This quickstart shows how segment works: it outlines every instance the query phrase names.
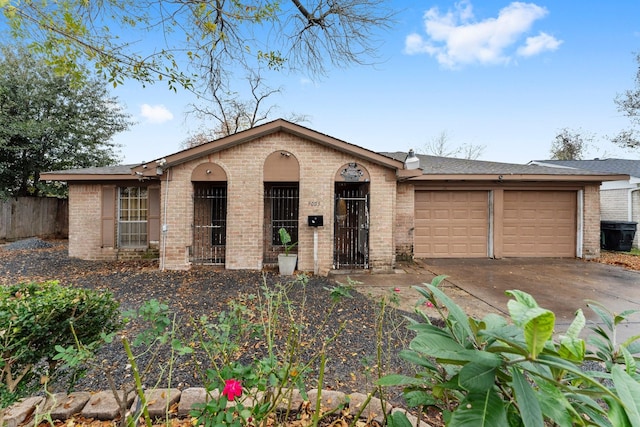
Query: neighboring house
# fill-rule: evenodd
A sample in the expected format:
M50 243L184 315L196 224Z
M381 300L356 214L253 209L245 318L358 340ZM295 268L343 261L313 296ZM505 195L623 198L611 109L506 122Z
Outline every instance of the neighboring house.
M397 257L576 257L593 258L599 256L599 187L602 181L627 179L623 176L532 165L518 165L394 153L377 153L284 120L278 120L140 165L48 172L41 179L65 181L69 184L69 256L87 259L116 259L145 256L150 251L159 253L161 269L186 269L195 264L216 264L229 269L260 269L275 262L281 250L277 230L284 226L297 242L298 270L327 274L332 269L362 269L385 270L393 268ZM323 226L315 228L308 224L309 216L321 217Z
M538 160L530 163L547 166L579 169L597 172L629 175L627 179L623 179L603 182L600 188L601 220L610 221L640 222L640 160L618 159L595 159L591 160ZM640 233L636 233L633 243L633 247L638 247Z

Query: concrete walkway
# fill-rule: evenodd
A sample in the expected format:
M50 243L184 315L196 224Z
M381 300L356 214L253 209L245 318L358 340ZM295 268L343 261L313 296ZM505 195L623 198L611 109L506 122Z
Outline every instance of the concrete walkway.
M401 264L394 274L350 274L350 278L361 283L356 286L360 292L376 297L392 291L400 298L400 308L412 312L420 295L410 287L431 281L436 275L446 275L448 280L440 287L469 314L480 319L489 311L506 315L508 298L505 294L506 290L518 289L532 295L541 307L552 310L556 315L556 330L561 333L571 322L577 309L582 308L587 320L597 321L598 317L587 306L587 300L598 301L616 313L629 309L640 309L640 272L627 270L621 267L573 259L530 258L526 259L439 259L419 260L415 263ZM640 314L636 314L630 321L622 324L618 332L618 341L640 333ZM336 276L336 280L341 281L341 277ZM430 308L421 306L425 311Z

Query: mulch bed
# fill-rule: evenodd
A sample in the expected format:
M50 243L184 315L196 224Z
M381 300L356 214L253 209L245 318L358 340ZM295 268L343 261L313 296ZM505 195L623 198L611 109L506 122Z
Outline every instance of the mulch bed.
M122 310L136 309L145 301L154 298L166 303L175 314L182 332L187 333L191 321L202 315L214 316L227 308L228 301L240 299L250 307L252 299L247 297L258 293L263 285L273 288L274 284L288 281L272 272L232 271L197 266L189 271L159 271L156 261L99 262L68 258L66 241L50 241L52 248L40 247L22 250L0 250L0 285L36 281L58 280L62 283L92 289L110 291L120 303ZM374 382L377 377L376 355L378 342L376 320L380 312L379 304L354 290L350 291L353 298L344 299L338 308L331 312L331 300L328 289L336 285L335 281L322 277L311 277L303 292L288 292L294 305L305 305L301 320L305 323L308 337L317 337L303 343L300 348L302 359L316 354L321 345L321 338L329 335L342 324L346 327L327 349L328 360L323 388L339 390L346 393L357 392L367 393L374 390ZM387 307L382 335L382 373L411 373L411 368L398 357L398 352L407 346L413 335L406 330L406 317L412 314ZM195 358L191 356L177 357L174 362L170 385L181 388L201 385L202 366L206 365L207 359L200 355ZM130 381L125 354L119 342L101 348L98 357L112 373L117 386ZM640 257L627 253L603 251L601 258L596 261L640 271ZM105 374L99 369L93 369L75 384L75 390L95 391L108 388ZM152 369L144 375L149 387L166 387L167 379L155 383L167 361L166 352L152 363ZM248 362L263 354L264 346L257 341L246 345L239 359ZM387 390L387 400L395 406L404 406L401 390ZM433 409L423 420L434 427L444 425L441 414ZM317 387L317 371L310 375L308 389ZM137 326L132 322L124 332L132 336ZM191 421L176 420L174 427L186 427ZM102 423L89 420L85 425L102 427ZM143 366L149 361L141 356L139 364ZM57 389L63 389L63 384L56 384ZM327 322L317 321L326 318Z
M85 261L68 257L66 241L55 241L52 248L24 250L0 250L0 285L34 281L58 280L62 283L90 289L110 291L120 303L122 311L138 308L143 302L154 298L169 305L171 311L175 314L180 333L190 334L189 323L203 315L214 316L221 311L228 309L228 303L239 298L250 308L257 301L248 296L258 294L262 286L291 281L271 272L221 270L207 267L195 267L188 271L159 271L156 261L137 261L117 262ZM321 347L322 338L330 335L343 324L344 328L335 341L327 347L327 363L323 388L338 390L346 393L374 391L374 382L377 377L376 357L377 345L376 319L380 312L379 304L354 290L333 311L329 289L337 283L326 277L311 277L302 292L300 284L292 284L289 295L294 305L305 305L300 320L305 323L307 341L300 343L301 360L316 354ZM407 313L388 307L382 334L382 369L385 373L404 372L409 368L397 355L400 350L407 347L412 335L405 327ZM171 385L180 388L202 385L202 368L208 360L201 354L176 357L171 378ZM117 386L131 379L126 368L127 362L121 343L115 342L100 349L98 357L112 373ZM94 391L108 388L107 376L99 369L92 369L75 384L75 390ZM145 374L146 385L150 387L164 387L168 385L166 379L156 382L169 360L166 352L153 361L151 371ZM264 342L248 342L237 359L248 362L264 354ZM387 398L394 405L402 404L401 390L391 390ZM310 375L309 388L317 387L317 370ZM124 332L134 337L136 324L129 324ZM140 357L139 366L143 367L148 361L146 357Z

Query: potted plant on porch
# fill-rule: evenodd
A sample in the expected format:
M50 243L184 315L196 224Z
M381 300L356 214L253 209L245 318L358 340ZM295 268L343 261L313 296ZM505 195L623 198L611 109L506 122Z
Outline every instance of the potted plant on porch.
M288 253L298 244L295 242L291 243L291 237L285 228L279 228L279 234L280 240L284 248L284 253L278 255L278 259L279 269L280 275L292 275L296 265L297 261L297 254L293 253Z

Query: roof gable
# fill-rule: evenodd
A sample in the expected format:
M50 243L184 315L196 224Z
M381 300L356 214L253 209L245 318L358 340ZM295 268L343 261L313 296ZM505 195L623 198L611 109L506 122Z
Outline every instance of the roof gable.
M191 148L183 150L153 161L133 167L133 173L141 173L146 176L155 174L155 168L150 168L149 165L161 164L163 168L174 166L196 159L279 132L285 132L313 142L372 162L376 164L396 170L403 170L403 162L327 135L291 122L281 119L277 120L225 137Z

